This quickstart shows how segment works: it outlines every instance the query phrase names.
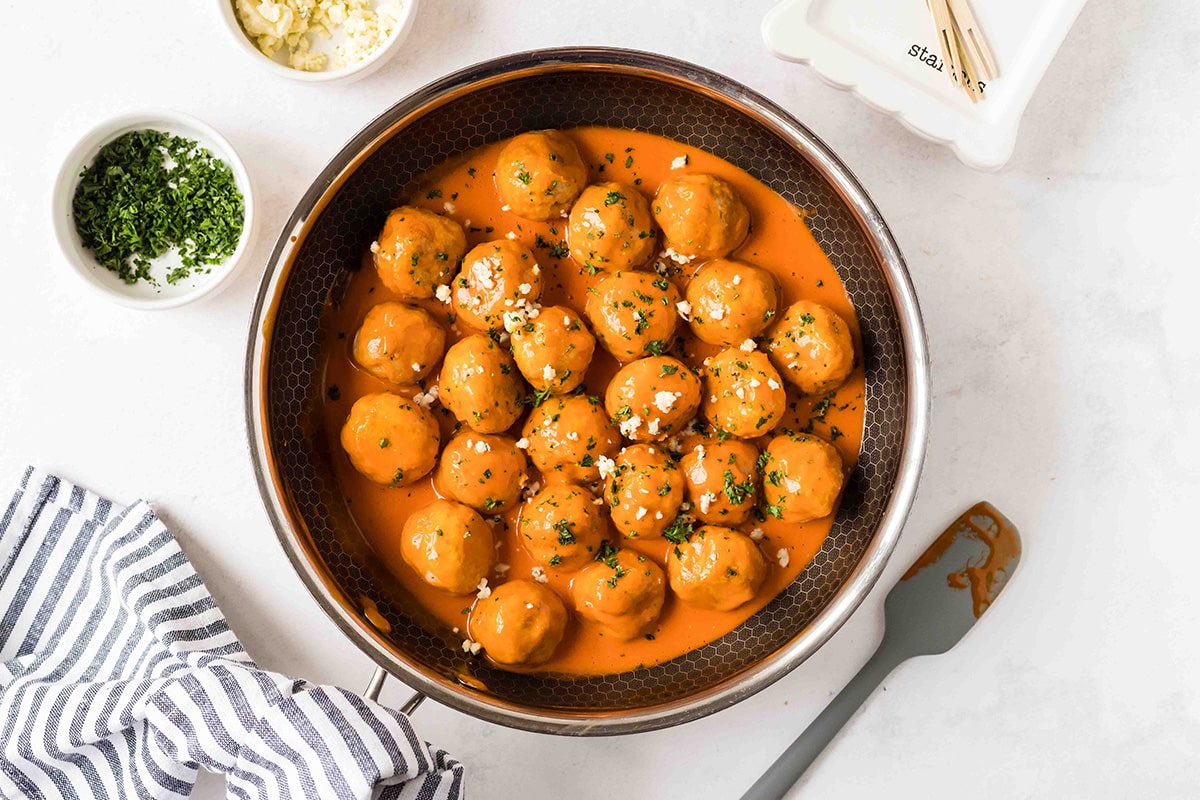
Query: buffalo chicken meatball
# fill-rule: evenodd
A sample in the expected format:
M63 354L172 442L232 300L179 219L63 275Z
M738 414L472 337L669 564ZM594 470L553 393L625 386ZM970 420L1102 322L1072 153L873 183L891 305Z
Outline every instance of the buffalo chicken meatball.
M429 473L436 461L440 439L440 432L434 416L405 398L389 393L375 393L362 396L355 402L341 431L341 444L355 469L369 479L379 484L396 487L408 485Z
M717 259L704 264L688 283L685 294L690 310L691 328L696 337L707 343L725 346L741 345L748 339L758 336L767 326L776 313L778 292L774 276L765 270L736 261Z
M676 518L683 500L683 480L678 466L662 446L642 444L625 448L616 459L607 491L610 505L610 516L615 527L627 538L649 538L659 536Z
M511 338L511 351L520 371L535 390L549 394L568 394L582 384L595 349L595 339L577 314L567 306L550 306L541 308L537 316L512 329Z
M373 258L379 277L386 288L406 299L427 299L435 296L438 286L448 284L466 249L465 233L457 222L427 210L405 205L389 213L377 242L372 245Z
M488 595L476 601L470 612L468 630L471 638L481 646L492 660L502 665L534 665L549 660L561 641L567 624L567 612L561 600L553 591L535 582L523 580L510 580L490 591Z
M487 575L495 551L492 531L488 524L477 512L465 505L447 500L437 500L409 517L404 524L401 536L401 554L405 561L427 584L454 594L465 594L474 590Z
M784 378L806 394L814 394L831 390L841 384L853 369L854 351L850 330L844 319L831 309L813 302L801 301L791 305L771 330L766 345L772 361Z
M767 567L764 557L755 543L748 537L728 528L710 525L696 530L690 540L680 545L668 556L668 573L671 588L683 603L697 608L720 611L730 611L752 600L765 580Z
M754 438L770 433L780 424L787 407L786 392L778 374L764 353L731 348L723 351L710 359L705 369L705 380L703 414L719 430L739 438Z
M605 526L601 508L595 504L593 496L584 488L570 484L555 484L541 490L524 504L518 521L517 536L522 546L539 565L554 567L570 570L579 568L591 560L599 549L604 536Z
M677 306L680 300L678 292L668 280L652 273L624 271L614 273L603 278L588 293L585 312L601 345L623 364L648 355L662 355L670 346L678 319Z
M624 437L636 441L649 441L660 440L681 430L694 416L702 399L700 381L686 364L670 356L656 356L635 361L622 367L611 380L606 391L605 400L606 409Z
M565 217L587 182L587 170L573 141L563 133L551 130L523 133L507 143L499 153L495 175L497 192L506 209L521 217L536 221L543 221L558 217Z
M480 433L500 433L511 427L521 415L525 393L517 368L509 353L489 337L481 334L474 334L461 339L446 352L440 377L439 396L442 404L454 414L458 420Z
M680 464L688 497L693 506L692 512L696 518L704 522L730 526L746 521L757 503L757 466L758 450L751 444L736 440L720 441L710 440L698 443L685 453Z
M523 452L515 446L515 441L507 436L483 434L468 430L457 434L444 448L434 475L435 486L440 493L483 512L497 513L513 505L518 499L526 476L527 460Z
M426 310L394 301L376 304L367 313L353 341L353 356L358 365L377 378L399 385L413 385L427 377L441 359L445 346L446 333Z
M649 558L632 550L622 549L617 551L606 551L601 559L588 566L573 579L571 586L571 599L580 616L597 624L605 634L625 641L650 633L656 625L665 601L665 582L663 570Z
M592 275L604 270L629 270L645 264L655 252L657 238L653 231L653 221L648 203L635 187L620 183L608 182L590 186L583 192L571 210L567 230L567 238L572 258Z
M586 483L595 482L599 477L599 465L601 457L610 459L616 455L621 443L620 433L611 423L604 409L595 399L580 395L550 398L532 410L524 426L523 434L530 459L547 480Z
M505 327L505 312L519 314L537 304L542 292L541 270L532 253L522 245L507 238L477 245L464 257L461 272L454 280L450 294L453 310L460 322L472 329L480 331L499 330Z
M808 433L776 437L769 443L765 453L763 472L763 495L767 513L774 518L791 523L800 523L822 518L831 514L844 482L844 469L842 460L836 448L825 440Z
M666 246L685 259L722 257L733 251L745 238L749 230L750 217L746 205L730 184L718 177L705 174L688 174L665 181L659 188L654 200L654 217L663 232Z

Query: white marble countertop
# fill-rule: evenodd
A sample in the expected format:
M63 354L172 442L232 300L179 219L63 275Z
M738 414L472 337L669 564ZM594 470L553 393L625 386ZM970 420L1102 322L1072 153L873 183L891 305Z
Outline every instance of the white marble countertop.
M1200 323L1195 309L1200 261L1200 156L1195 147L1200 91L1194 77L1200 22L1188 0L1129 5L1092 0L1028 109L1015 157L999 175L976 174L805 70L767 56L757 28L771 1L693 3L425 0L407 51L367 81L345 87L308 88L256 71L226 40L212 2L81 1L47 11L41 3L8 4L6 78L0 84L0 259L4 266L0 305L0 474L13 479L31 461L120 499L150 498L169 521L250 652L268 667L361 690L372 667L327 621L286 563L262 509L245 449L241 403L243 346L252 297L274 235L323 162L358 128L407 92L453 69L514 50L565 44L610 44L662 51L722 71L781 102L829 143L867 186L905 252L925 313L933 359L933 419L927 465L909 524L882 584L831 643L780 683L726 712L673 730L621 738L572 740L506 730L429 703L416 717L423 734L465 760L476 798L730 798L748 786L862 664L880 635L885 588L956 514L976 499L989 498L1020 526L1027 549L1019 571L1000 602L953 652L904 664L809 773L803 797L1064 797L1194 797L1200 782L1200 621L1194 577L1200 546L1195 502L1200 498ZM252 261L230 289L207 303L157 315L99 302L60 262L48 221L49 188L61 158L87 127L120 111L157 106L177 107L210 122L234 142L257 179L263 227ZM383 698L399 704L406 692L393 680ZM219 781L209 780L196 796L222 797Z

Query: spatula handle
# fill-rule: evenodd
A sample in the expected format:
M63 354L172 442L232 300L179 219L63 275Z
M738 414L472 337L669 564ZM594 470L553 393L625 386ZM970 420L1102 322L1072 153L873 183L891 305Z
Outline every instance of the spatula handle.
M785 795L892 670L906 658L886 637L866 664L810 725L744 794L741 800L781 800Z

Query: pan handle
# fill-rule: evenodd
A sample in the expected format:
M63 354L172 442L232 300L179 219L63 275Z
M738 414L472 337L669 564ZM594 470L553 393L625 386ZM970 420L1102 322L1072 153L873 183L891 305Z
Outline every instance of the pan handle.
M382 688L389 673L381 667L377 666L363 694L367 699L377 702ZM398 709L405 715L411 716L425 699L425 695L417 692Z

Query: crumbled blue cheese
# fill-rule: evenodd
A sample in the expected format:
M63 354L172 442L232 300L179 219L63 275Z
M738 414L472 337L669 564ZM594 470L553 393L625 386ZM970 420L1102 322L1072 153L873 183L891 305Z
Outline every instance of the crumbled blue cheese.
M606 479L615 473L616 469L616 463L612 458L602 455L597 458L597 465L599 473L602 479Z
M637 415L632 416L620 422L619 426L621 434L627 438L632 438L640 427L642 423L641 417Z
M667 258L676 263L685 265L697 259L697 257L683 254L676 252L673 247L668 247L660 254L660 258Z
M664 414L669 413L674 406L677 399L681 398L682 392L672 392L663 390L656 393L654 397L654 405Z
M401 27L406 11L403 0L387 0L375 4L365 0L235 0L234 8L242 28L262 53L273 58L282 51L289 66L301 71L323 71L330 66L329 54L313 49L317 39L331 40L339 33L341 41L332 48L332 67L338 69L362 62L371 56Z
M420 407L427 410L431 408L433 404L438 398L439 389L437 385L430 386L427 392L414 394L413 401Z

